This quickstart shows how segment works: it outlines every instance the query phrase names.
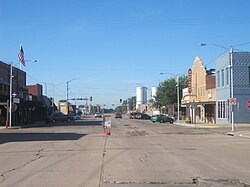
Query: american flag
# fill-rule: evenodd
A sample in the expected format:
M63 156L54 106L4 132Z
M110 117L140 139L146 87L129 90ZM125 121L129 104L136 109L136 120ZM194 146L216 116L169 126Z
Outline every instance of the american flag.
M18 54L18 58L19 62L25 66L26 66L24 56L24 52L22 46L20 46L20 50Z

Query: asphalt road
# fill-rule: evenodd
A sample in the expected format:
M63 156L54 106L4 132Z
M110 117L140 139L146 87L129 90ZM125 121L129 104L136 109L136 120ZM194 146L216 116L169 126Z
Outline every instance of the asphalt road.
M106 187L156 187L183 186L187 187L192 186L249 186L250 182L250 139L234 136L225 135L231 128L219 128L215 129L186 127L175 125L155 123L155 124L145 120L129 120L125 115L123 119L112 119L112 127L111 136L105 137L103 134L102 123L101 119L88 118L74 122L68 123L60 123L47 125L43 124L37 127L16 129L0 130L0 186L42 187L54 186L58 187L67 186Z

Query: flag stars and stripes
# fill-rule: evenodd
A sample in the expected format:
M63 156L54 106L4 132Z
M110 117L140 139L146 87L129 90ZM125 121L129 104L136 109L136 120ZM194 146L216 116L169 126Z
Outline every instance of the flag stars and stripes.
M18 54L18 59L21 64L25 66L26 66L25 62L24 55L23 47L21 46L20 45L20 50Z

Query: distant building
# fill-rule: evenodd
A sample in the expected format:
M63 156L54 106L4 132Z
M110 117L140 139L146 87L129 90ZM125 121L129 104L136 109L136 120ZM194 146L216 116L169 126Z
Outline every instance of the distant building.
M27 86L28 90L28 93L35 96L42 96L43 95L42 92L43 94L43 89L42 85L38 84L34 85L29 85Z
M138 106L142 104L147 104L147 87L137 87L136 90L136 109L138 109Z
M155 101L156 100L155 96L156 98L157 92L157 87L151 87L151 97L152 101Z

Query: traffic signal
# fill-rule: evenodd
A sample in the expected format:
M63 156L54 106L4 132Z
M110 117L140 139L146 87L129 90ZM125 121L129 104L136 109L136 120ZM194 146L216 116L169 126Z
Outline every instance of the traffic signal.
M120 103L122 103L122 99L120 99Z

